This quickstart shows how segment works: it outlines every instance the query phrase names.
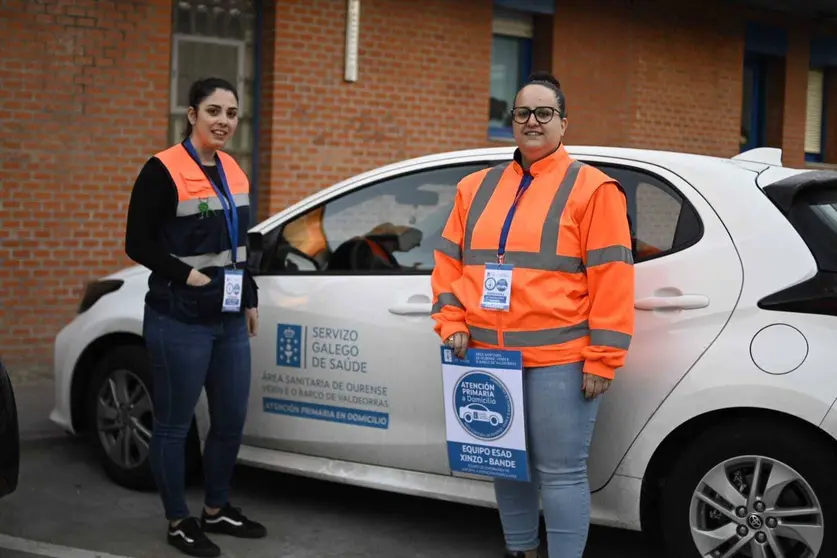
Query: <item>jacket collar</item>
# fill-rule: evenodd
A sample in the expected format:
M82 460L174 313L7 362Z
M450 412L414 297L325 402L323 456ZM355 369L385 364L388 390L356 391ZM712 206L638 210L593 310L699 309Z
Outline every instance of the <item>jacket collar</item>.
M536 178L541 174L548 173L554 169L566 167L570 164L571 159L562 142L555 151L530 165L529 174ZM522 176L525 174L522 165L522 156L519 148L515 150L513 158L513 167L516 173Z

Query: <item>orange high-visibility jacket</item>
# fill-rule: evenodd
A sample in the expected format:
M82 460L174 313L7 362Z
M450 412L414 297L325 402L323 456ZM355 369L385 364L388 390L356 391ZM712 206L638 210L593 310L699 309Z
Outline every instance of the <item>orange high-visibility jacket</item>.
M486 263L497 262L501 230L524 174L517 151L514 161L473 173L459 182L454 205L434 255L435 265L431 278L434 299L433 314L436 332L444 339L457 332L469 332L472 347L521 350L525 367L540 367L584 361L584 372L612 379L617 368L623 366L634 329L634 271L625 194L616 181L595 168L572 159L562 146L551 155L531 165L532 183L520 199L507 239L505 263L514 265L509 311L487 310L480 307Z

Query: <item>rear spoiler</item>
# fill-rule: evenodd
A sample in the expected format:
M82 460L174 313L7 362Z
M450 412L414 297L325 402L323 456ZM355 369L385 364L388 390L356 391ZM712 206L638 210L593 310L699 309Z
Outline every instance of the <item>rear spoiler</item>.
M763 191L771 201L783 214L787 216L796 198L803 193L812 193L837 187L837 171L827 170L817 170L804 172L787 177L764 187Z

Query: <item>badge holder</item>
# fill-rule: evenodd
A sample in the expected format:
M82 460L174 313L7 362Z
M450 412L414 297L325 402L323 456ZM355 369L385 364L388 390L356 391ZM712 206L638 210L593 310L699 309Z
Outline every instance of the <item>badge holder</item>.
M483 291L481 303L481 307L486 310L505 311L509 311L510 307L510 297L512 285L513 265L504 263L504 257L500 256L497 263L486 263L483 285Z
M241 308L243 285L243 271L239 269L224 269L224 295L222 311L227 312L239 312Z

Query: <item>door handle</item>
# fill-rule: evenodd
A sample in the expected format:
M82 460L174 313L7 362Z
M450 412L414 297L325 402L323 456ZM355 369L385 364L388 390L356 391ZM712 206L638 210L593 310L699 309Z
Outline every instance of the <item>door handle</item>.
M641 310L674 309L696 309L708 307L710 301L708 297L704 295L679 295L677 296L654 296L645 298L635 301L635 308Z
M432 311L432 304L429 302L412 303L408 302L406 303L398 303L391 306L388 309L390 313L398 315L430 315Z

